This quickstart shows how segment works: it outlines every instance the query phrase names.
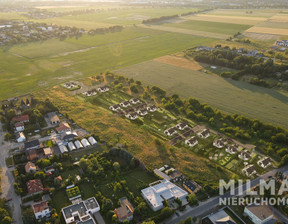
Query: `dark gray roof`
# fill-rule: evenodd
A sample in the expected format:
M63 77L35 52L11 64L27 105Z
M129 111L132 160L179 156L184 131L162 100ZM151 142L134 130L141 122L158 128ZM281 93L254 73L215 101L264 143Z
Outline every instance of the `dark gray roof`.
M24 145L25 149L34 147L39 146L40 146L40 143L38 139L37 140L33 140L28 142L25 142Z

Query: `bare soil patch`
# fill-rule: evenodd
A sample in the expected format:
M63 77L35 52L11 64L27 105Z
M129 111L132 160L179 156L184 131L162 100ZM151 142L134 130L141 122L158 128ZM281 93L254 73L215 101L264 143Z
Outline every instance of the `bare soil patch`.
M275 28L263 27L259 27L255 26L245 31L248 32L259 33L270 34L277 35L288 36L288 29Z
M192 70L197 71L203 68L199 63L193 60L189 60L183 57L172 55L168 55L161 57L160 57L153 60L155 61L171 65L188 69Z

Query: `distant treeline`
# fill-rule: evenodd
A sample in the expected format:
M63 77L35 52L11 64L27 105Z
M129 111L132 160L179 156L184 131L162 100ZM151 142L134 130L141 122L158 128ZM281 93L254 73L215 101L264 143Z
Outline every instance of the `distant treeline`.
M186 55L194 58L198 62L216 65L230 68L240 70L230 77L235 80L239 80L243 75L255 75L258 79L251 80L251 83L267 87L270 85L268 83L259 79L268 78L279 79L279 77L275 74L279 72L281 73L281 78L283 81L288 80L288 73L286 72L288 69L288 64L275 64L273 60L267 58L255 56L249 56L238 54L236 48L234 51L228 47L223 48L218 48L212 51L202 51L188 50ZM227 72L222 76L227 77Z
M89 30L88 33L90 35L103 34L108 33L121 32L124 28L125 27L118 25L114 25L116 26L113 26L105 28L98 28Z
M153 18L145 20L142 21L143 24L149 24L163 22L163 21L172 19L179 18L179 15L172 15L170 16L164 16L157 18Z

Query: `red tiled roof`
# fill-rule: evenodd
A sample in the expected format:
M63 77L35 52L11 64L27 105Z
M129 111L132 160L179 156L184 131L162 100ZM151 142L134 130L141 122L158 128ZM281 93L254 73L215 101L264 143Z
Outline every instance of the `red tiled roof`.
M18 122L13 126L18 127L24 126L24 123L22 122Z
M40 179L36 179L34 180L30 180L26 183L27 185L27 189L29 194L32 194L37 193L41 191L43 191L44 188L43 187L42 183Z
M58 132L63 131L70 129L70 127L68 123L60 123L59 127L56 128L57 133Z
M21 116L17 116L13 118L12 119L13 122L18 122L29 121L29 115L19 115Z
M33 207L34 214L40 212L44 211L45 210L48 208L49 208L47 201L44 201L37 204L34 204Z

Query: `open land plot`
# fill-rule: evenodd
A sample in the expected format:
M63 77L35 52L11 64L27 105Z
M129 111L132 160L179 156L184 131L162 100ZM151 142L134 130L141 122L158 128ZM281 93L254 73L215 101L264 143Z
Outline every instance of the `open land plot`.
M74 50L76 51L71 53L70 44L62 42L70 49L63 48L62 53L58 51L54 55L50 43L54 47L63 43L58 41L57 44L53 41L38 45L33 43L27 45L23 45L23 51L19 45L7 51L3 50L0 53L0 98L3 99L13 96L21 95L28 92L57 84L69 79L75 79L90 76L94 74L138 63L169 54L185 50L185 49L201 45L207 45L213 43L215 39L207 38L201 38L183 34L150 30L136 27L128 34L124 32L126 41L114 42L119 37L120 33L115 33L107 36L105 41L106 35L102 36L102 45L98 47L89 49L85 51ZM94 43L94 39L87 37L86 41L67 40L68 43L71 41L76 43L83 44L90 41L90 46ZM146 37L135 37L139 34ZM88 46L83 46L84 50Z
M79 97L70 95L70 92L58 86L48 90L42 90L35 93L36 98L44 99L49 98L59 109L63 113L68 113L71 119L91 133L96 133L100 138L112 145L118 144L119 139L128 146L127 150L144 162L147 167L155 168L159 167L159 164L170 164L180 170L185 171L185 169L189 169L188 176L200 183L218 183L218 179L222 178L226 179L231 177L231 173L224 170L219 170L209 164L208 160L195 154L191 150L184 148L175 148L171 149L171 145L167 142L163 142L165 147L158 148L155 142L155 136L151 134L141 127L134 123L115 115L107 110L103 108L85 101Z
M206 14L213 15L219 15L223 16L224 15L233 16L252 17L259 17L268 18L280 12L282 10L280 9L257 9L253 10L241 9L217 9L210 11L206 12ZM247 11L249 12L253 12L251 13L247 13Z
M249 28L251 29L246 30L246 32L258 33L269 34L275 35L288 36L288 29L277 28L263 27L254 26L254 27Z
M242 114L251 118L256 118L264 122L272 123L286 128L288 124L287 112L288 108L288 94L284 92L279 92L275 90L260 87L243 82L228 79L224 79L216 75L208 74L158 62L154 61L145 62L114 71L119 74L123 74L127 77L142 81L146 84L155 85L155 82L160 87L166 90L170 93L176 93L184 97L193 97L214 106L225 112L232 113Z
M195 15L182 17L188 20L205 21L210 22L229 23L236 24L251 25L255 25L266 20L266 18L260 17L251 17L247 18L239 16L218 15L201 14L197 14Z
M150 8L135 7L131 8L117 8L113 10L105 9L95 13L86 14L70 16L65 16L56 18L37 20L36 21L61 25L66 25L80 27L78 28L94 29L98 27L106 27L114 25L127 25L140 24L143 20L151 18L171 15L197 11L199 9L191 8Z
M241 32L251 27L250 25L237 24L225 23L221 22L201 21L194 21L191 20L180 23L165 23L164 26L166 26L178 28L201 31L213 33L228 34L236 34L237 32Z

